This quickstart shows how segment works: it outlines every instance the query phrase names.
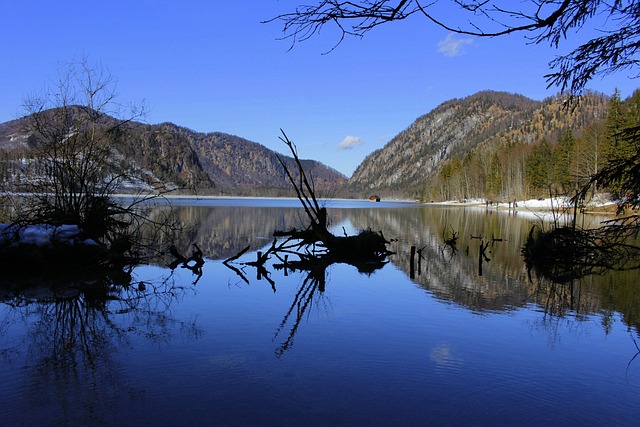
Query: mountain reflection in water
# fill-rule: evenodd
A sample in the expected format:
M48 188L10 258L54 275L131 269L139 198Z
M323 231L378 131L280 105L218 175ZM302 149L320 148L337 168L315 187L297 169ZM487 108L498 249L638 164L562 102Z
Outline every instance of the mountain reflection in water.
M421 248L421 269L414 276L414 282L427 289L437 297L458 304L471 310L507 310L532 303L547 304L555 297L546 291L553 284L541 279L529 280L520 250L532 224L541 224L539 219L520 219L517 215L478 208L440 207L423 207L408 205L404 207L378 208L372 208L329 208L330 224L335 234L354 234L363 229L381 230L389 238L394 240L390 248L397 253L389 258L391 262L409 275L410 269L410 246ZM182 224L197 225L189 232L179 236L178 245L187 248L191 242L197 243L207 257L214 260L223 260L233 256L249 245L254 252L271 244L273 231L306 226L306 218L302 209L296 208L226 206L206 207L183 206L176 211ZM617 278L634 280L638 272L614 273L605 277L591 276L575 283L574 287L579 285L582 292L559 298L566 299L567 308L587 314L599 312L603 304L611 302L612 295L602 295L598 285ZM488 244L487 253L490 261L483 261L483 275L478 275L478 257L482 241ZM453 229L459 236L457 250L453 251L443 242ZM595 226L603 217L586 217Z
M196 285L191 270L166 268L168 260L135 269L129 284L99 283L20 288L16 283L3 283L0 308L0 367L2 371L0 415L8 425L43 423L49 425L329 425L524 424L631 424L640 410L640 366L635 357L640 297L636 291L638 272L612 273L561 285L528 275L519 251L532 224L540 221L493 210L362 203L343 208L338 201L327 204L331 229L336 235L370 228L393 240L389 265L365 275L344 264L330 266L320 272L276 270L272 263L266 267L273 286L247 266L241 266L248 285L221 262L247 247L251 248L240 260L254 260L257 252L272 244L272 231L305 226L307 219L299 208L258 201L249 206L237 203L176 207L175 216L188 228L174 244L185 251L195 242L207 260ZM423 256L410 279L412 245ZM444 242L454 232L459 236L454 249ZM482 241L488 245L485 258L479 253ZM158 248L165 250L171 242L158 242Z

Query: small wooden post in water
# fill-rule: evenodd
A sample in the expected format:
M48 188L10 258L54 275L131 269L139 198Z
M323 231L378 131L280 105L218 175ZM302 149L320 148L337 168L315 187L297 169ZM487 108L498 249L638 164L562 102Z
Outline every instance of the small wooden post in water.
M415 278L415 259L414 261L415 256L416 248L415 246L411 246L410 263L410 278L413 279Z
M258 267L262 257L262 253L263 252L259 251L257 253L257 263ZM257 280L261 280L262 276L261 273L261 269L259 268L257 268Z

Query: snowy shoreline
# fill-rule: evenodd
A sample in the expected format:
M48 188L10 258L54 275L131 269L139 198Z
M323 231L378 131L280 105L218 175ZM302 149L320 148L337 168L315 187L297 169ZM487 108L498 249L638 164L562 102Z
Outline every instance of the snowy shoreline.
M573 211L573 205L568 197L559 197L557 198L533 199L516 201L515 206L513 202L489 203L480 199L473 199L462 202L460 201L449 201L425 203L427 205L454 206L473 207L480 207L497 210L510 210L521 211L523 210L535 212L552 212L563 213L567 211ZM585 213L609 214L614 214L618 203L601 198L595 199L586 205L584 209Z

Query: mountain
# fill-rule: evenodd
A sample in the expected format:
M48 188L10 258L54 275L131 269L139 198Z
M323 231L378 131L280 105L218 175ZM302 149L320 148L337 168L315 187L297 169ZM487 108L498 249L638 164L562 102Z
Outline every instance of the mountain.
M545 140L553 144L569 129L577 138L588 125L605 117L609 97L595 93L586 93L577 104L568 105L562 94L540 101L505 92L483 91L465 98L447 101L419 118L380 149L366 157L349 180L338 172L316 161L303 159L303 167L313 178L315 187L321 196L369 197L374 194L384 197L417 197L429 182L433 182L444 165L453 159L461 160L474 153L481 157L500 150L514 142L521 142L531 146ZM217 132L201 133L170 123L155 124L129 123L114 155L121 168L143 171L144 181L128 183L135 188L142 185L170 188L197 188L199 193L256 196L293 195L284 171L277 158L277 153L259 144L237 136ZM11 175L7 166L13 161L13 170L19 172L18 159L27 157L34 138L23 131L27 117L0 125L0 179ZM291 157L280 155L292 173L296 168Z
M260 196L291 195L291 186L277 157L282 158L288 169L295 175L296 168L293 157L279 154L262 145L240 137L219 132L209 133L199 133L171 123L165 123L152 125L133 122L123 127L120 143L114 148L112 161L115 167L141 171L145 182L128 183L135 187L196 188L200 194L216 194ZM5 161L0 177L8 175L7 164L13 162L15 166L21 158L29 158L29 153L36 142L33 136L24 130L29 118L24 118L0 124L0 156L4 152ZM346 177L333 169L313 160L301 160L305 170L313 179L316 188L324 194L332 192L346 184ZM104 121L116 120L107 116Z
M443 162L456 156L462 159L468 153L480 145L507 141L538 142L543 139L553 142L568 128L577 134L592 121L603 119L608 99L601 94L587 93L577 105L568 107L565 99L561 95L541 101L534 101L523 96L504 92L483 91L462 99L454 99L443 103L427 114L420 117L405 130L396 136L381 149L375 151L365 158L349 180L348 187L351 193L415 196L429 179L438 171Z

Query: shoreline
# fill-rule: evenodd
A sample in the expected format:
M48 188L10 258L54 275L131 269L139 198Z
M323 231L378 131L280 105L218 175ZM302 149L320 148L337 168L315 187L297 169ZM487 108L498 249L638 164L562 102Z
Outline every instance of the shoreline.
M489 204L485 201L480 199L472 199L465 201L452 200L439 202L423 202L407 199L384 199L380 202L374 202L365 198L325 198L319 197L318 201L355 202L366 202L376 205L380 203L397 203L420 206L466 207L491 209L498 211L506 211L540 213L550 213L554 212L559 215L573 213L573 207L567 197L558 198L532 199L517 201L517 206L507 202L493 203ZM157 200L218 200L266 200L299 201L296 197L246 196L214 195L164 194L166 195L157 195ZM602 195L589 203L578 213L605 215L615 215L618 203L614 201L605 200ZM134 199L141 196L140 194L114 193L109 196L118 199ZM33 194L13 193L13 195L28 196ZM0 193L6 195L11 193Z
M456 206L463 207L482 208L500 211L527 212L544 214L544 213L561 215L572 214L574 209L573 205L569 203L569 198L546 198L544 199L533 199L517 201L515 208L513 203L508 203L502 202L489 204L485 201L475 199L463 202L452 200L450 201L423 203L424 205L439 206ZM597 200L586 205L583 209L579 209L578 213L602 215L611 215L615 216L618 203L611 201Z

